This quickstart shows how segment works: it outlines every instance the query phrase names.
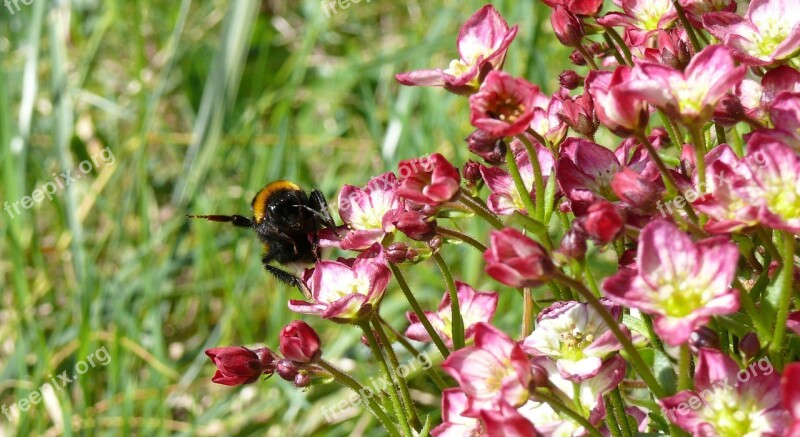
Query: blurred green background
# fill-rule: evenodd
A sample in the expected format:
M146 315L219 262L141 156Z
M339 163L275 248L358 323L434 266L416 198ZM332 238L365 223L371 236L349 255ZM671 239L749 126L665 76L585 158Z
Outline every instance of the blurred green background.
M111 361L91 368L60 390L44 390L44 400L17 414L0 415L0 435L382 435L371 416L356 408L349 417L328 427L319 411L350 395L332 383L302 391L277 378L239 389L211 384L214 368L202 350L219 345L265 345L276 348L280 327L299 316L286 310L286 301L298 294L268 277L260 265L260 243L245 230L207 222L186 222L185 213L249 213L250 198L268 181L285 178L322 191L333 200L343 184L363 185L372 176L394 169L399 160L439 151L459 165L469 158L463 139L470 133L467 101L438 89L401 88L394 80L395 72L446 66L456 55L455 38L462 23L484 3L479 1L361 1L327 18L318 1L84 1L19 0L0 9L0 200L14 204L47 183L57 183L65 170L82 175L81 161L93 164L81 178L16 214L0 213L0 404L10 406L66 370L70 372L103 347ZM509 53L506 69L553 92L568 53L551 34L548 8L536 1L493 1L510 24L520 24L520 32ZM380 375L371 362L357 330L305 316L320 332L325 356L363 380ZM456 276L479 289L499 289L502 297L495 321L508 332L517 333L521 306L514 293L484 278L480 253L463 247L447 247L443 255L456 267ZM444 290L434 263L423 263L407 273L425 309L436 307ZM381 314L398 330L405 330L406 303L392 282ZM423 377L413 382L415 396L437 422L438 398ZM486 230L473 219L452 224L479 236Z

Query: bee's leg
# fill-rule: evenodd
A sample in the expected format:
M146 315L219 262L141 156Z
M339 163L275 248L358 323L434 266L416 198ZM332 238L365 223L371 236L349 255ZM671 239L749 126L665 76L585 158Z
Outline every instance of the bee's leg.
M336 225L330 213L329 207L323 194L318 190L313 190L310 194L310 199L311 209L313 209L315 213L315 219L318 220L321 224L330 229L339 237L337 232Z
M219 222L228 222L232 224L237 227L244 227L248 228L253 227L253 221L245 217L238 215L187 215L188 218L194 219L196 218Z
M296 276L280 268L274 266L270 264L272 260L270 256L264 256L262 259L262 263L265 269L280 281L290 286L297 287L306 298L310 298L311 294L305 284Z

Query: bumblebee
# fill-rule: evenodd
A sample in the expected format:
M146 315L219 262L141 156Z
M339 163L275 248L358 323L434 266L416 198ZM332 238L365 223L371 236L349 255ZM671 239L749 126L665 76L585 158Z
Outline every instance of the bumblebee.
M252 201L253 219L238 215L189 215L188 218L196 218L219 222L227 222L237 227L250 228L254 230L264 247L262 262L264 268L282 282L297 287L306 295L307 291L302 282L297 276L271 264L273 262L283 265L298 263L309 264L319 259L318 231L326 227L336 232L336 226L330 214L326 200L320 191L314 190L308 193L292 182L280 180L268 184L258 192Z

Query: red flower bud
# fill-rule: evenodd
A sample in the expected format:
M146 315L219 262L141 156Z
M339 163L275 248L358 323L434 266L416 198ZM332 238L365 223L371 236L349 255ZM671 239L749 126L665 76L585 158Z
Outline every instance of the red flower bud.
M587 246L586 242L587 236L584 232L575 228L572 228L566 233L561 242L558 253L563 255L570 259L581 260L584 258L587 250Z
M584 79L583 77L573 70L565 70L560 73L559 78L559 83L565 88L569 90L573 90L583 85Z
M743 336L739 342L739 350L748 357L755 357L760 353L761 349L760 343L756 334L751 332Z
M482 179L482 175L480 171L480 164L470 159L468 162L464 164L463 169L464 178L471 184L473 185Z
M272 374L275 370L276 355L271 350L264 348L253 350L241 346L213 348L204 351L218 369L211 381L222 385L235 386L253 383L263 374Z
M401 232L413 240L422 241L427 241L435 235L436 227L436 220L427 220L427 217L419 212L413 211L407 211L395 210L386 214L383 220L391 223Z
M406 261L413 261L418 257L418 252L410 247L406 244L401 242L396 242L389 245L386 250L386 259L390 262L396 264L402 263Z
M701 348L719 349L719 338L717 332L705 326L701 327L696 329L690 334L689 341L689 347L693 354L697 355Z
M585 34L583 25L577 16L561 5L557 5L554 9L551 15L550 20L553 29L559 41L564 45L570 47L577 47L581 42Z
M507 146L505 142L502 138L498 138L481 129L477 129L465 139L468 144L468 150L484 159L488 164L499 165L504 163L506 154Z
M287 381L294 382L295 378L299 375L299 367L294 362L284 359L277 362L276 373L283 379Z
M299 363L305 364L317 361L321 357L320 342L320 338L314 329L306 323L302 321L296 320L284 327L280 335L280 350L286 359Z
M605 200L601 200L589 206L587 214L581 218L580 225L587 235L600 243L605 244L614 240L620 233L624 227L625 221L616 207L611 203Z
M493 231L490 237L491 245L484 254L486 264L486 270L489 275L501 283L514 287L534 287L539 285L550 278L555 271L555 266L544 248L539 244L515 229L511 228L506 228L500 231Z

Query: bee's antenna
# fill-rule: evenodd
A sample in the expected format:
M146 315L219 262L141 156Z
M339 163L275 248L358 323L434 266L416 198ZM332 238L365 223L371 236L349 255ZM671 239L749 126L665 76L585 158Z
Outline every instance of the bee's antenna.
M252 227L253 223L251 219L238 215L234 215L230 216L226 215L187 215L187 218L192 219L203 219L211 221L220 222L225 222L230 223L237 227Z

